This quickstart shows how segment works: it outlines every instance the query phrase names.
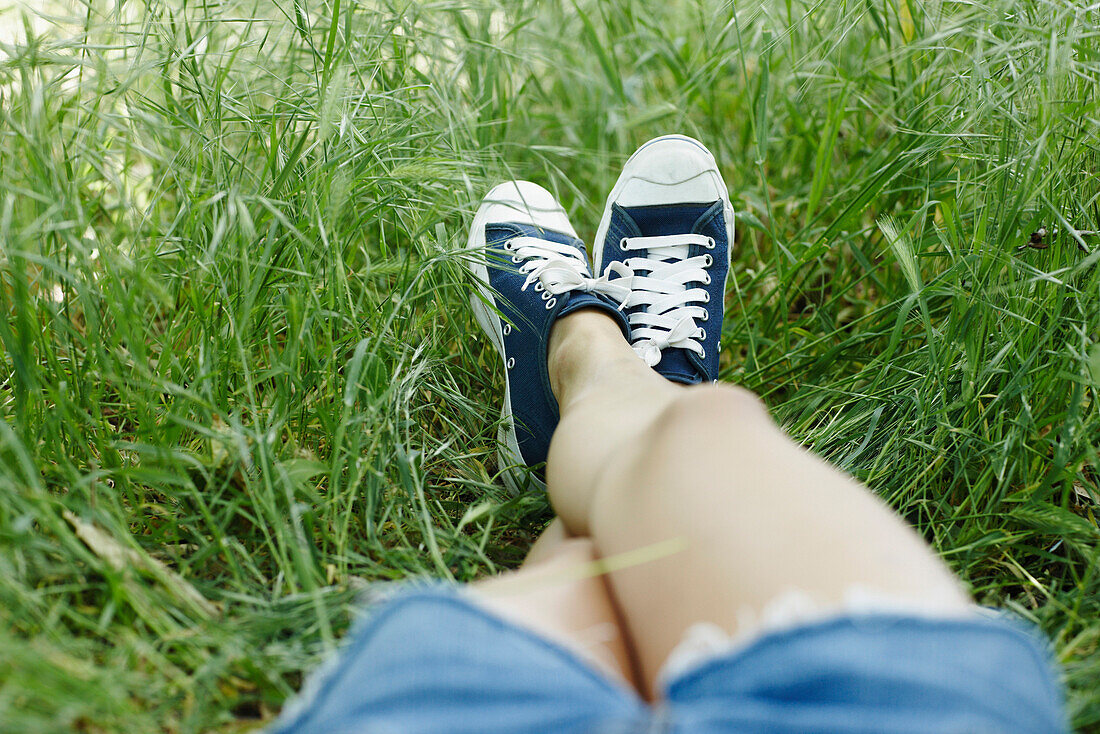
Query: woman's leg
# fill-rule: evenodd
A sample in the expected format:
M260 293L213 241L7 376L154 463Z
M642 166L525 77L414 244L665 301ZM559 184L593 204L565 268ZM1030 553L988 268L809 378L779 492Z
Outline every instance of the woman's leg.
M604 670L620 678L628 685L637 687L633 661L621 620L610 593L606 576L601 573L592 541L587 538L569 537L560 520L555 520L535 543L521 568L477 583L474 587L484 604L498 614L547 636L576 651Z
M538 537L525 556L523 563L524 568L538 563L554 555L563 544L571 537L566 530L564 524L560 518L555 518Z
M824 607L841 605L846 590L855 586L946 609L963 609L968 602L957 581L914 532L863 486L794 443L776 426L754 394L731 386L704 385L687 388L668 382L636 357L612 320L595 311L581 311L558 320L550 334L549 359L551 380L562 416L551 445L547 471L550 500L571 534L591 537L599 554L606 558L634 552L662 556L613 571L609 580L638 661L641 690L651 692L659 668L689 625L706 621L737 632L746 611L759 614L767 603L791 588L803 591Z

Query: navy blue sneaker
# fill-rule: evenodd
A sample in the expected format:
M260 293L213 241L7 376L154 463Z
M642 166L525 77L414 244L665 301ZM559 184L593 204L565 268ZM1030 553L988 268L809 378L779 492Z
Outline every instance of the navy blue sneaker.
M609 197L594 243L593 258L598 270L610 284L627 286L630 294L622 303L631 327L631 344L640 357L671 381L688 384L717 380L720 336L733 235L733 213L727 189L711 153L699 142L683 135L667 135L646 142L630 157Z
M480 206L470 231L468 247L472 252L471 267L479 285L472 302L475 317L495 345L505 363L506 385L501 425L498 433L500 467L506 486L515 494L528 487L545 490L544 475L540 466L546 459L550 440L559 420L558 404L551 390L547 362L547 340L555 319L584 308L597 308L614 317L627 337L629 328L626 318L609 294L616 292L621 300L628 294L591 275L584 243L578 239L562 207L547 190L531 182L511 181L494 187ZM537 467L535 472L525 471L524 467Z

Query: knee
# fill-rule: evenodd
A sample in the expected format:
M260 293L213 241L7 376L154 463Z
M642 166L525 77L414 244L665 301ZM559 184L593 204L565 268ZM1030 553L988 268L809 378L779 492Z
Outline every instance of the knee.
M755 426L762 423L771 424L771 420L761 400L752 392L735 386L707 384L685 389L660 413L654 424L654 429L663 434L680 434L700 438L717 433L724 433L748 426Z
M769 453L779 432L760 399L747 390L727 385L701 385L681 390L624 449L608 461L599 477L588 517L588 528L606 527L620 522L624 506L661 506L661 512L675 512L679 509L668 504L670 497L683 497L669 488L712 484L725 473Z
M678 467L690 457L706 457L710 460L737 452L778 430L760 399L749 391L729 385L701 385L686 389L656 415L649 427L640 434L632 464L646 472L657 471L666 466Z
M716 472L730 460L741 461L753 453L765 451L778 430L760 400L749 391L732 386L707 384L682 389L655 413L647 414L643 424L622 427L625 435L612 437L612 449L604 455L598 465L586 465L584 474L578 474L575 463L568 458L574 443L552 446L549 476L555 508L574 532L588 533L607 512L612 517L621 505L617 500L625 493L635 498L651 490L684 481L689 472ZM564 481L565 485L586 486L584 493L552 491ZM564 430L564 420L558 431Z

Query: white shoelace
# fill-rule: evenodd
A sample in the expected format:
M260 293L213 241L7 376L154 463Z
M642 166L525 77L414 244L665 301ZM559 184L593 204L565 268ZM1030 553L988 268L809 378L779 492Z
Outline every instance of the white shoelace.
M520 291L525 291L533 282L535 291L541 292L548 311L556 305L558 295L574 291L601 293L611 296L615 301L622 301L629 296L628 285L619 281L609 281L607 274L597 279L590 275L587 261L576 247L528 236L519 236L504 242L504 249L514 253L511 259L521 273L528 274Z
M714 260L710 253L688 258L689 245L698 245L714 250L715 244L712 238L694 234L623 238L618 245L623 251L640 251L645 255L611 263L602 277L607 278L612 271L621 277L610 282L624 287L628 294L619 308L644 307L629 316L632 333L632 347L650 368L660 363L662 350L670 347L688 349L705 359L705 349L699 340L706 340L706 331L696 323L708 319L709 292L695 284L707 285L712 281L708 269Z

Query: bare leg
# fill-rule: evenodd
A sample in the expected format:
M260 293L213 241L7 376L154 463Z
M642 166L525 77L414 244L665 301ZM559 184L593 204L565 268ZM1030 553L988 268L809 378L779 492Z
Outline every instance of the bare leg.
M522 568L478 583L474 587L485 605L498 614L541 633L572 649L629 686L636 687L634 665L623 626L609 590L606 576L600 573L593 545L590 539L568 537L561 522L556 519L534 545Z
M911 529L863 486L793 443L771 420L761 403L749 392L729 386L680 387L668 382L636 358L612 321L598 312L582 311L563 318L552 329L549 348L550 375L563 417L550 447L548 489L552 503L571 534L590 536L604 558L646 548L679 547L675 553L610 573L611 587L622 613L640 669L640 691L651 694L657 671L689 625L704 621L738 632L739 613L762 611L767 603L791 588L805 592L826 608L840 604L847 589L856 586L943 609L961 609L968 603L956 580Z
M536 540L529 550L523 562L523 567L527 567L545 560L550 557L571 537L566 530L564 524L560 518L555 518Z

